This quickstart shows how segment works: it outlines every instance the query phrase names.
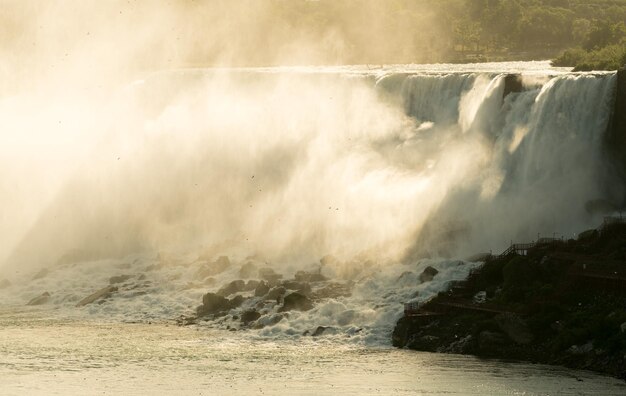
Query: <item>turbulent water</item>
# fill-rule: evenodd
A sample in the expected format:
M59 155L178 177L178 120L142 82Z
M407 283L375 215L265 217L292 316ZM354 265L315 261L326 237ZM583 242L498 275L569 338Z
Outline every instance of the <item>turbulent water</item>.
M391 331L406 302L425 301L479 265L466 258L477 253L502 250L512 241L524 242L547 236L568 238L599 223L603 215L621 207L624 192L606 152L605 136L613 110L616 82L615 73L572 73L537 62L493 65L181 70L150 74L103 97L84 96L79 92L66 93L34 122L21 119L43 103L40 97L23 95L0 102L6 132L2 136L0 203L6 209L0 223L2 271L11 284L0 290L3 304L19 307L45 291L51 293L44 305L57 318L112 320L118 322L166 322L193 315L205 292L215 291L233 279L259 279L258 269L269 267L289 280L300 270L322 273L329 281L312 283L312 293L337 284L350 292L317 299L312 310L280 315L280 304L244 290L245 303L220 318L197 322L196 328L245 329L247 336L267 340L299 340L320 326L328 327L323 337L340 345L389 346ZM110 276L129 275L110 298L78 308L76 302L108 284ZM198 275L220 256L228 256L230 265L209 277ZM242 326L239 315L254 308L262 315L251 326ZM419 282L419 274L429 265L440 271L431 282ZM56 143L43 151L27 142L31 139L51 142L50 134ZM17 138L20 127L29 131L24 139ZM242 276L244 264L255 270ZM511 90L509 74L518 75Z
M51 318L48 312L21 309L17 312L0 310L0 389L3 395L115 394L134 395L158 394L213 395L287 394L308 395L330 394L353 395L557 395L579 395L583 394L622 395L626 389L625 382L585 372L568 370L563 368L482 360L467 356L435 354L344 344L309 338L296 341L279 341L256 339L237 333L152 324L120 324L115 322L60 320Z

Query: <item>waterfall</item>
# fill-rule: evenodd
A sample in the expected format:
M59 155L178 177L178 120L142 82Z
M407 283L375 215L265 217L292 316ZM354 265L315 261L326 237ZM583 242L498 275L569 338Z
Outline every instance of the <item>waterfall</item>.
M402 302L428 300L480 264L461 260L477 252L504 250L511 241L530 242L540 236L574 237L577 232L596 226L604 215L622 207L623 185L607 152L607 130L615 107L616 74L581 74L532 70L528 72L369 70L349 69L274 69L200 70L157 73L126 86L105 102L78 97L83 114L73 114L68 126L60 127L54 106L34 124L56 138L83 137L66 154L76 163L47 161L0 169L15 188L0 197L5 212L0 229L4 237L1 257L8 257L2 269L14 286L3 289L3 301L21 305L47 290L47 304L66 308L63 315L100 315L108 319L152 321L193 314L203 295L239 279L258 279L252 268L270 267L288 280L300 271L321 271L329 280L313 285L313 295L322 295L310 311L283 314L275 300L255 295L254 289L243 291L241 305L207 324L223 328L244 326L238 318L250 309L261 315L251 326L263 337L310 335L319 326L331 328L324 333L357 342L388 344L390 330L402 313ZM11 132L11 120L40 102L26 96L0 103L0 113ZM75 303L110 283L110 279L125 279L110 299L77 310ZM219 256L227 265L207 279L199 274ZM420 283L420 273L430 266L439 271L431 282ZM31 153L14 148L12 157L0 157L2 166L22 154L26 163ZM41 152L47 158L60 158L62 153ZM72 98L65 98L63 109L72 108Z
M10 228L22 238L3 254L12 262L35 266L47 265L67 254L81 250L85 258L118 256L130 253L163 250L192 251L210 246L262 255L276 261L306 262L330 253L346 259L360 255L398 259L420 255L461 256L479 251L503 249L511 240L533 240L537 234L557 234L567 238L594 225L607 210L621 206L622 182L614 179L605 151L605 135L613 109L617 75L533 71L519 74L520 86L512 91L506 89L506 72L435 72L336 70L247 69L158 73L124 88L114 99L118 102L93 116L111 119L105 132L90 124L98 138L89 155L59 186L51 201L38 208L30 224ZM35 170L30 182L36 184L43 173ZM4 205L20 205L18 199Z

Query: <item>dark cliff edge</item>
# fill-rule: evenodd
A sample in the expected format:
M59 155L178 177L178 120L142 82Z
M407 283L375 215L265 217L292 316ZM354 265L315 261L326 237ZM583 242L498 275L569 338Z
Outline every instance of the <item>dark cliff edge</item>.
M607 133L606 145L608 153L615 165L614 171L618 173L622 180L626 180L626 69L622 69L617 72L617 80L614 103L614 108ZM622 188L615 192L620 196L615 198L621 199L621 206L626 206L626 189Z
M392 338L394 347L433 352L469 354L481 357L560 365L578 369L587 369L626 379L626 224L619 222L581 233L577 240L544 242L528 249L523 256L513 252L505 256L488 259L485 264L471 274L466 281L453 285L450 290L419 306L406 306L404 316L397 322Z

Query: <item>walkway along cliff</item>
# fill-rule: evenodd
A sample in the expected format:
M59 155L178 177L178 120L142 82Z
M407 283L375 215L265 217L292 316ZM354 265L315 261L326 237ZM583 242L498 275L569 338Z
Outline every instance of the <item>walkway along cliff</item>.
M508 253L487 259L484 265L471 273L467 280L456 284L448 291L421 305L406 305L404 316L398 322L393 333L394 346L424 351L469 354L483 357L521 360L559 365L602 372L626 379L626 221L619 219L609 219L599 230L590 230L580 234L577 240L555 241L534 244L521 254L513 248Z

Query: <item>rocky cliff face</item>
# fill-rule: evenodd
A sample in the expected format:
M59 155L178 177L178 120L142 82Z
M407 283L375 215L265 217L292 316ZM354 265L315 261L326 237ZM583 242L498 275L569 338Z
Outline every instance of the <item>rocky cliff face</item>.
M537 246L522 257L514 253L505 257L489 260L463 283L411 311L398 321L393 334L393 344L398 347L434 352L461 353L493 358L525 360L604 372L622 378L626 378L626 251L626 223L609 225L599 231L593 230L580 234L579 240L557 241Z

